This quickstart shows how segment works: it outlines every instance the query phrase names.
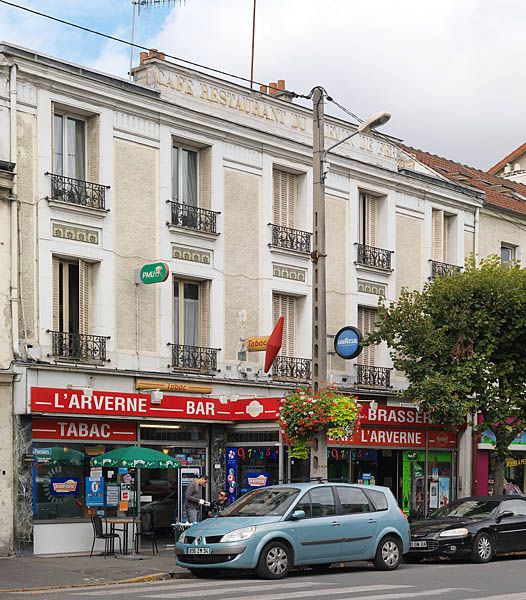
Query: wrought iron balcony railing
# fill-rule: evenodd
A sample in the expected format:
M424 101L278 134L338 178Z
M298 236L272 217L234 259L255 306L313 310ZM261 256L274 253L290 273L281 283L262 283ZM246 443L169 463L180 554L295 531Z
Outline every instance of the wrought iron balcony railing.
M110 186L84 181L47 172L45 174L51 176L51 199L88 208L105 210L105 192Z
M461 271L461 267L457 265L454 265L437 261L431 260L431 280L438 276L449 275L457 273Z
M285 381L308 382L311 377L311 365L312 361L310 359L285 356L277 356L274 361L273 366L273 379Z
M219 212L209 210L171 201L171 221L170 225L184 228L211 234L217 234L217 216Z
M371 387L386 388L390 388L390 373L392 369L388 368L357 364L357 377L356 384Z
M103 362L107 361L106 350L106 343L109 337L75 333L52 331L48 331L52 336L52 356L59 358L82 362Z
M176 344L169 344L172 348L172 362L170 366L176 370L183 370L194 371L202 373L213 373L217 371L217 356L219 349Z
M311 253L311 243L312 233L272 224L272 246L304 253Z
M362 244L357 244L357 263L361 265L372 267L384 270L391 270L391 255L393 252L391 251Z

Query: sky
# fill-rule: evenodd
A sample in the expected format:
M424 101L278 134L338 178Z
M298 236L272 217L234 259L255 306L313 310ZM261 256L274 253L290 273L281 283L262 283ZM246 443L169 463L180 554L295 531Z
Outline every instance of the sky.
M288 89L305 94L315 85L322 85L334 99L362 118L382 109L393 114L384 131L415 147L486 170L526 140L523 109L526 105L526 70L524 60L526 21L526 1L514 0L257 0L255 79L264 83L284 78ZM136 43L249 78L253 0L183 0L166 6L142 11L136 25ZM0 39L120 76L127 77L130 53L126 46L37 17L0 3ZM116 36L131 39L131 0L9 0L13 2ZM340 117L344 116L332 105L327 111Z

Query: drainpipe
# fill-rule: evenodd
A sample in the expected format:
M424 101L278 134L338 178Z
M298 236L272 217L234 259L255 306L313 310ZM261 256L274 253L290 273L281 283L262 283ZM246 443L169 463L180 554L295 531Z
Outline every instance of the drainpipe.
M10 229L11 241L11 295L10 300L11 304L12 324L12 345L13 353L16 358L19 354L19 289L18 282L19 278L18 235L18 211L17 180L16 167L13 175ZM10 161L17 164L17 67L14 63L10 68L9 89L10 121Z
M480 216L480 208L476 207L475 211L474 228L474 247L475 259L477 266L479 263L479 238Z

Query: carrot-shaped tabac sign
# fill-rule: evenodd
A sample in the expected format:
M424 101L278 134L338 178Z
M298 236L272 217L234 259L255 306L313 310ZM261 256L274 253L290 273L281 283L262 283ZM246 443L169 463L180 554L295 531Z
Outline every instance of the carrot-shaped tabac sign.
M282 346L282 341L284 321L284 317L282 315L278 320L268 340L266 349L264 371L265 373L269 371L272 365L274 360Z

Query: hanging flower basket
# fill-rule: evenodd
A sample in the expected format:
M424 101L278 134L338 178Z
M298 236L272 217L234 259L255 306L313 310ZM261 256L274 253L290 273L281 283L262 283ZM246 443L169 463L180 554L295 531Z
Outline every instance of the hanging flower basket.
M352 434L358 422L360 407L355 397L341 394L334 387L326 387L315 392L309 388L302 388L288 394L281 402L279 423L285 443L289 446L289 454L291 458L304 459L308 458L312 439L321 432L334 439L341 439Z

